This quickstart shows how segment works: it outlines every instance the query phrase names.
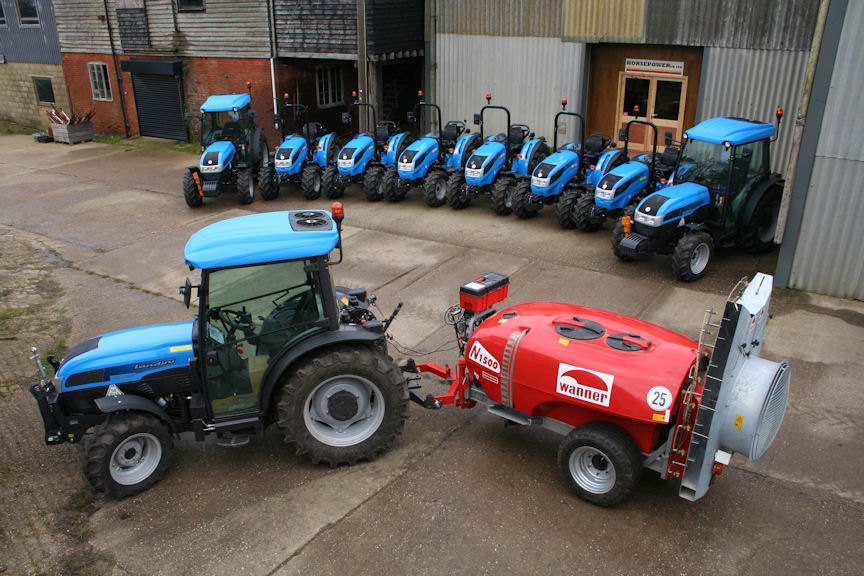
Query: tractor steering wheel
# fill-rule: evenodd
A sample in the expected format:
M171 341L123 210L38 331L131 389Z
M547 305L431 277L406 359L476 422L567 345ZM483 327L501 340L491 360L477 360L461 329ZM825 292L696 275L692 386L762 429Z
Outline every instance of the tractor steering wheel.
M250 332L254 332L254 325L251 314L244 311L237 311L226 309L219 309L219 317L222 322L228 329L229 334L234 334L237 329L241 330L247 337Z

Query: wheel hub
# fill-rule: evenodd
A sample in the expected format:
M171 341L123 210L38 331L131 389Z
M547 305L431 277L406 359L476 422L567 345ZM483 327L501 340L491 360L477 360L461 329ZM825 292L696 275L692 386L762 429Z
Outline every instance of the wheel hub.
M339 421L346 421L352 419L357 413L359 409L358 398L353 394L347 391L343 390L329 397L327 405L328 413L334 418Z

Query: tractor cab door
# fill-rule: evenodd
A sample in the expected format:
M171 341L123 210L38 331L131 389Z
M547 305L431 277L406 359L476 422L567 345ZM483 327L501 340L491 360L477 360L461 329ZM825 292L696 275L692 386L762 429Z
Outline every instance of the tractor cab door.
M206 284L207 295L202 316L206 321L201 339L207 390L212 416L217 419L259 412L262 406L261 383L267 368L279 357L282 350L312 333L325 329L325 309L317 275L307 260L292 261L214 270L207 273Z
M768 139L740 145L734 147L734 157L732 161L730 179L728 190L728 210L724 224L725 229L730 230L736 227L741 213L752 191L758 184L769 176Z

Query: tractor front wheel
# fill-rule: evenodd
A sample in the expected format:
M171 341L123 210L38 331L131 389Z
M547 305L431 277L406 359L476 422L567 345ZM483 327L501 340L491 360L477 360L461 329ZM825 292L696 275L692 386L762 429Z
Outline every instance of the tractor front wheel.
M532 218L538 214L539 210L536 206L528 203L528 197L531 192L530 181L521 181L517 184L513 193L512 202L513 210L517 217L523 219Z
M249 204L254 200L255 184L255 180L253 170L252 168L247 168L239 171L236 182L238 202L243 205Z
M203 199L199 193L197 185L194 180L193 174L187 170L183 177L183 192L185 201L189 207L198 207L202 205Z
M308 200L314 200L320 198L322 187L322 170L319 164L311 163L304 167L301 176L301 192L304 198Z
M510 177L500 177L494 182L491 193L492 206L495 213L502 216L510 215L513 211L513 200L515 185L514 179Z
M328 165L323 172L321 180L321 188L323 189L325 196L329 199L336 199L342 197L344 194L344 187L337 183L336 179L338 172L336 165Z
M604 222L593 216L593 212L595 204L593 195L583 194L576 203L575 208L575 218L576 226L580 231L587 232L592 232L601 229Z
M391 202L400 202L405 199L408 190L407 186L400 186L398 172L397 168L391 166L386 169L381 180L381 191L384 198Z
M570 433L559 448L558 457L559 466L570 489L577 495L587 501L600 506L612 506L624 500L631 492L640 479L642 470L641 456L634 441L626 432L611 424L604 422L590 422L577 428Z
M145 490L160 480L169 466L173 441L167 426L154 415L139 413L116 413L99 425L85 443L85 475L94 488L116 498L122 498Z
M626 236L621 219L618 219L613 230L611 238L611 243L613 252L619 260L626 262L632 261L631 257L624 255L620 249L620 244Z
M686 282L691 282L699 279L704 276L713 255L714 246L712 236L706 232L687 232L679 239L675 247L672 257L672 265L674 273L679 280Z
M369 166L365 172L363 182L364 194L367 201L372 202L380 201L383 197L381 186L382 177L384 170L384 168L380 166Z
M268 161L266 164L262 164L258 173L258 187L260 196L266 201L272 200L278 197L280 191L278 183L275 180L275 167L273 163Z
M345 464L352 465L361 460L372 460L391 446L396 437L401 434L408 412L408 390L398 368L389 356L378 348L367 346L342 346L316 352L287 373L278 400L278 425L285 435L285 441L295 446L298 455L306 455L315 463L321 462L334 466Z
M450 175L447 181L446 192L446 200L450 207L457 210L466 208L470 203L470 198L467 193L463 190L464 180L464 176L462 172L457 172Z
M439 169L429 171L424 182L423 189L423 198L428 207L439 207L447 202L447 173Z
M577 203L582 194L582 190L573 186L566 186L560 196L556 208L556 215L559 226L565 229L572 229L576 228L575 212Z

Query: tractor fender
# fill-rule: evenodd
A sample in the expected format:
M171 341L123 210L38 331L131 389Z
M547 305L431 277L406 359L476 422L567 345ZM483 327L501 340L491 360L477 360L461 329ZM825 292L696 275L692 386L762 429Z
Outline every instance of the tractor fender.
M265 373L262 380L262 409L265 413L269 412L273 401L273 394L282 376L296 361L310 352L337 344L353 342L372 343L383 340L384 332L374 331L358 326L342 325L338 331L332 331L320 332L309 337L284 351L281 357L277 359Z
M323 167L328 166L328 159L331 155L331 150L336 144L335 133L332 132L320 138L314 150L313 157L313 161Z
M447 162L447 168L459 170L464 169L468 159L473 152L481 145L479 134L473 133L467 133L459 137L455 146L453 152Z
M530 140L523 145L518 156L512 160L512 172L521 175L530 175L541 159L549 155L548 145L545 144L545 139L541 137Z
M779 185L782 187L784 181L780 175L776 173L771 173L769 177L754 186L744 207L739 216L737 224L739 227L745 225L750 221L755 210L762 197L774 186Z
M187 166L187 170L191 173L200 173L200 169L199 166Z
M117 412L128 411L144 412L152 414L156 416L169 425L172 431L174 430L174 423L165 411L153 401L142 396L131 394L122 394L115 396L106 396L95 399L94 402L99 409L104 414L109 414Z

